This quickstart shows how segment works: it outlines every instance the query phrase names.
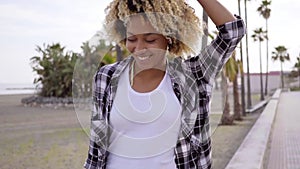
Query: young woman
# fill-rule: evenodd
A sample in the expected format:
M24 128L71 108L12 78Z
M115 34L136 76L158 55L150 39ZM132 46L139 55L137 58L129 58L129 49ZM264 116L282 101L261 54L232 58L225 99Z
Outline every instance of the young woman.
M113 0L107 9L106 24L107 35L112 39L126 46L131 55L121 62L101 67L96 74L94 80L94 91L93 100L94 108L91 119L91 133L88 157L84 166L88 169L161 169L202 169L211 168L211 148L209 120L210 103L212 88L216 76L228 59L245 33L245 26L242 20L237 16L232 15L227 9L216 0L197 0L218 28L219 34L206 48L198 52L197 47L201 38L201 25L192 8L182 0Z

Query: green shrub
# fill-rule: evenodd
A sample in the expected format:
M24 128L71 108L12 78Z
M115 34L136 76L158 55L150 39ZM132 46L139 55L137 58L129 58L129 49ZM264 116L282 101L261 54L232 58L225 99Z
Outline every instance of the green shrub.
M31 58L31 62L33 70L38 76L34 79L34 83L38 86L37 87L41 86L41 90L39 93L40 96L49 97L66 97L85 98L90 97L92 93L92 89L93 77L99 67L116 62L117 56L116 48L111 44L106 44L104 40L100 40L98 46L90 46L88 42L84 42L81 47L82 51L82 54L71 52L64 52L65 48L58 43L50 45L43 45L43 48L37 45L36 51L40 54ZM124 56L129 53L123 49L121 55Z
M55 43L57 44L47 45L48 46L43 45L43 47L37 46L36 50L40 55L32 57L31 60L33 71L39 76L34 79L34 84L41 87L41 91L40 89L39 95L46 97L68 97L72 96L72 81L73 71L76 61L79 56L79 54L71 52L65 52L65 47L62 47L59 43Z

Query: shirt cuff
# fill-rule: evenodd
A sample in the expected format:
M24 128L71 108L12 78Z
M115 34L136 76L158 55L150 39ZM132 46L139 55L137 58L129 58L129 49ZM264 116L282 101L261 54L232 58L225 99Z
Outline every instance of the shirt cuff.
M228 22L224 24L217 26L218 31L219 29L219 34L223 39L227 39L240 38L244 36L246 32L246 26L243 20L240 16L236 15L234 15L236 18L236 20Z

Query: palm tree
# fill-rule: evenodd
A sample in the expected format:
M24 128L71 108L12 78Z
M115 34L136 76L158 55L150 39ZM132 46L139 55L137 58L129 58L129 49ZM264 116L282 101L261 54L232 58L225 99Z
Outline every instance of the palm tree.
M282 46L279 46L275 47L275 51L272 52L273 56L272 55L272 60L275 61L279 60L281 64L281 87L284 88L283 70L283 64L285 61L289 61L290 59L288 51L287 53L287 49L286 47L281 45Z
M236 52L234 51L232 55L233 63L231 63L231 66L234 70L229 73L232 73L234 77L229 80L233 83L233 93L234 111L234 120L242 120L241 115L241 106L239 96L238 79L238 73L240 73L243 71L240 71L241 61L237 60L236 59ZM228 76L229 78L229 75Z
M231 58L228 60L223 69L221 73L222 81L222 96L224 99L225 104L224 107L222 116L221 120L221 124L227 125L231 125L233 122L233 120L242 120L241 115L241 106L239 102L239 97L237 81L238 71L239 68L238 63L235 59L235 56L236 52L234 51ZM233 82L234 110L234 114L232 117L230 114L230 107L228 99L228 88L227 79L231 82Z
M208 38L208 33L209 35L208 30L208 16L206 12L205 11L204 9L203 12L202 20L204 24L203 23L203 28L204 36L202 36L202 49L203 49L207 46Z
M107 43L104 39L100 39L99 42L100 43L96 46L92 46L94 47L93 55L94 55L93 57L98 59L100 62L98 66L101 66L113 63L117 61L117 52L115 46L111 43L107 44Z
M268 37L268 20L270 16L271 10L269 7L270 4L271 6L271 0L270 1L266 0L263 0L261 5L259 6L257 10L263 17L266 21L266 32ZM268 41L270 40L266 39L266 62L267 60L266 65L266 76L265 91L265 95L269 94L268 93L268 74L269 58L269 52Z
M300 53L298 58L297 56L297 61L294 66L298 71L299 83L299 89L300 87Z
M33 70L37 73L38 77L34 78L34 82L38 88L38 84L43 85L39 94L40 96L49 97L68 97L72 96L72 80L74 67L79 56L79 53L69 52L65 52L65 47L61 46L59 42L51 45L44 45L43 47L37 46L36 50L39 54L31 58L31 62Z
M225 103L224 106L222 115L221 120L221 124L224 125L232 125L233 123L233 116L230 115L230 105L228 99L228 86L227 79L225 74L226 70L223 68L224 69L220 72L221 74L221 80L222 78L221 82L222 86L221 84L222 94L222 99L223 101L221 102Z
M87 42L83 42L82 46L81 47L81 48L83 52L84 59L86 64L89 64L87 65L91 64L92 59L91 61L91 59L92 55L91 57L92 53L92 47L91 49L90 45L88 41Z
M260 65L260 77L261 91L261 95L260 100L264 100L263 86L262 71L262 64L261 49L261 42L265 40L266 39L268 39L267 35L267 31L265 31L261 28L257 28L259 29L254 30L254 35L253 33L252 37L254 40L255 41L259 41L259 49Z
M122 52L121 48L117 43L115 47L117 57L117 61L122 61L123 57L122 59Z
M225 125L229 125L233 124L233 120L242 120L241 115L241 105L239 102L238 84L237 79L239 69L243 72L241 68L242 68L242 64L238 61L236 61L236 51L234 51L229 59L226 63L222 71L220 72L221 76L221 81L222 97L223 101L221 102L225 103L223 110L223 113L221 119L221 124ZM230 82L233 82L233 89L234 97L233 95L234 101L234 116L230 116L230 105L228 99L228 85L227 80L228 78ZM208 36L212 39L214 39L214 36L208 32ZM215 31L212 33L216 34L219 33Z
M242 109L242 113L245 117L246 114L245 107L245 87L244 72L241 72L241 99ZM240 49L241 65L243 65L243 48L242 41L240 41ZM241 16L241 0L238 0L238 6L239 16Z
M246 29L246 56L247 72L247 107L250 109L252 107L251 94L250 77L249 64L249 60L248 43L248 34ZM248 27L247 10L247 1L251 1L249 0L244 0L244 5L245 3L244 7L245 13L245 22L247 27Z

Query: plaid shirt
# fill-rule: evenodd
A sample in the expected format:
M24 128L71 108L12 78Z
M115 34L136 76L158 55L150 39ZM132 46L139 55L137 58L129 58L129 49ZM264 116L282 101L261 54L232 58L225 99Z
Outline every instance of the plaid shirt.
M206 169L211 168L211 147L209 117L209 104L211 97L214 80L216 76L228 59L244 35L246 29L243 21L238 16L236 21L229 22L217 27L219 34L199 55L185 59L181 57L177 57L172 60L169 59L166 69L170 76L174 92L179 100L182 108L181 126L176 146L174 149L175 158L175 162L178 169ZM123 61L101 67L96 74L94 80L93 110L91 120L91 130L90 143L88 157L84 165L85 169L106 169L107 155L109 155L108 147L109 129L109 115L117 88L118 81L121 74L134 58L129 57Z

